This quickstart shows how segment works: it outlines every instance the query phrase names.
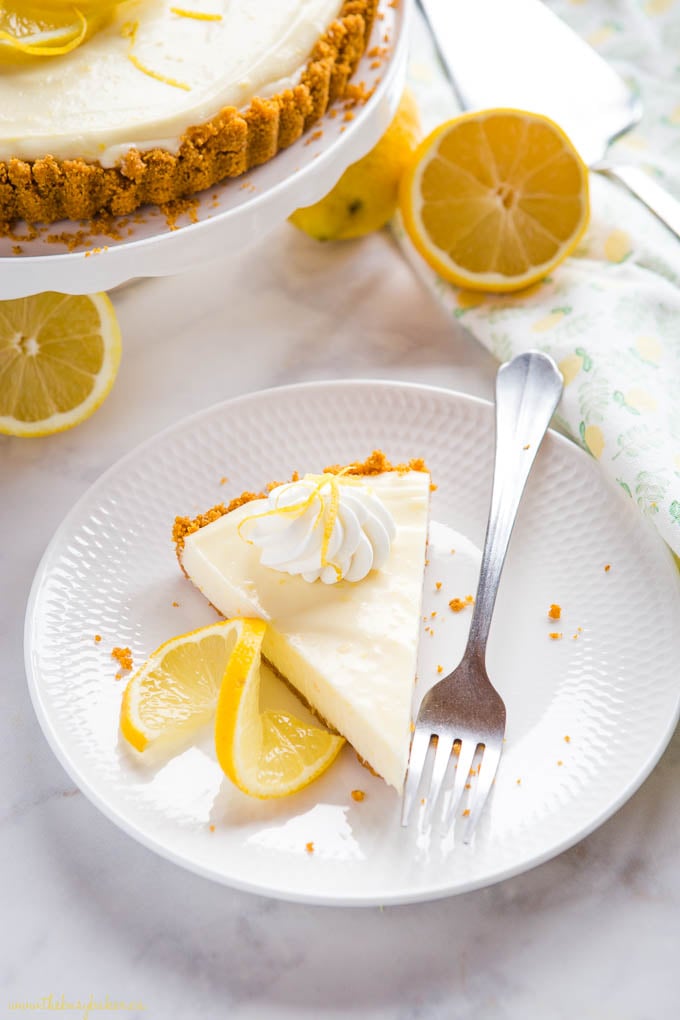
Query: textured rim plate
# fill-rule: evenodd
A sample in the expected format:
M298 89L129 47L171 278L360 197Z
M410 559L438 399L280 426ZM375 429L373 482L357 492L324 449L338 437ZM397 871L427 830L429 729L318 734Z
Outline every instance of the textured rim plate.
M235 180L223 182L197 196L196 223L185 215L178 218L179 230L169 226L164 215L150 206L140 210L141 218L135 214L117 219L120 238L88 237L70 252L65 244L46 240L64 233L74 238L81 225L67 221L50 225L43 236L31 241L0 236L0 301L50 290L78 294L109 290L133 278L171 275L224 255L225 250L239 250L283 221L298 207L314 203L330 190L347 167L371 149L387 129L399 103L405 82L408 51L408 30L413 0L394 6L383 0L370 46L389 35L390 54L381 68L366 54L352 79L374 90L370 100L354 109L352 121L346 122L342 116L326 117L318 124L323 133L310 132L272 160ZM18 243L22 251L18 255L12 251Z
M292 798L273 803L251 800L229 785L215 762L208 733L172 759L140 764L118 738L118 713L123 687L109 652L114 645L130 645L137 664L164 639L215 619L213 612L179 571L169 537L175 514L192 513L289 473L362 457L379 446L394 460L425 455L436 482L431 515L482 545L489 493L493 442L493 410L490 404L449 391L407 384L351 381L286 387L231 400L180 423L132 452L100 478L71 511L49 545L34 581L26 619L26 664L33 703L52 750L84 793L115 823L151 849L199 874L239 888L293 900L330 904L365 905L426 900L483 886L536 865L571 845L611 815L638 787L662 754L678 718L680 580L670 555L644 518L605 481L596 463L565 439L551 433L540 452L517 526L499 596L489 649L489 670L508 706L507 741L493 796L471 848L398 827L399 797L360 766L349 748L321 780ZM460 595L453 566L443 588L441 641L454 615L447 608L448 595ZM547 607L555 601L564 608L559 625L547 618ZM425 613L433 603L436 577L426 578ZM355 787L367 792L361 804L350 798ZM560 629L564 638L551 641L548 632Z

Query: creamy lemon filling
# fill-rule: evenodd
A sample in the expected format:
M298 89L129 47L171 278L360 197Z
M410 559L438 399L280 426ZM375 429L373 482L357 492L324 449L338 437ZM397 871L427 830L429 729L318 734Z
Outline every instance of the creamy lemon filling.
M389 472L369 478L370 486L393 517L396 533L386 562L357 583L343 580L335 584L312 583L260 564L260 550L239 536L239 525L253 510L248 503L187 536L180 558L186 573L215 607L226 616L258 616L270 622L262 651L319 715L342 734L383 779L400 791L406 768L420 620L428 520L430 477L424 471L403 473Z
M144 151L158 146L176 154L186 129L210 121L225 107L245 108L256 95L265 98L297 84L315 43L342 9L342 0L129 0L116 8L111 21L83 45L61 56L0 65L0 159L36 159L49 154L60 160L79 158L114 167L131 147Z

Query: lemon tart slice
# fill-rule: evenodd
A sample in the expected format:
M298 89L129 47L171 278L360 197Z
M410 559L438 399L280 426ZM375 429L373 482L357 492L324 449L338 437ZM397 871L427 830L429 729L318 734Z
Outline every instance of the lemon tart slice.
M173 534L181 569L224 617L260 617L268 622L263 648L264 656L321 719L347 739L362 760L389 784L401 791L407 762L427 542L430 476L421 460L394 467L377 451L366 462L307 476L257 496L249 492L194 519L177 517Z

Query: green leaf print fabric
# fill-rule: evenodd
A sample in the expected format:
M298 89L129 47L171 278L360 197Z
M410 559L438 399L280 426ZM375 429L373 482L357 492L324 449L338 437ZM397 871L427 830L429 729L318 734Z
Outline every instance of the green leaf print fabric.
M621 490L656 527L674 552L680 555L680 242L640 203L619 186L591 172L591 224L578 250L545 280L515 295L485 295L458 289L439 278L412 248L397 217L392 229L416 272L449 313L502 361L526 349L541 349L553 357L564 375L565 389L555 422L597 460ZM610 159L640 165L680 199L680 0L649 0L635 3L574 0L549 5L639 90L646 110L641 124L610 148ZM421 21L417 22L408 83L417 96L426 131L456 114L456 106Z

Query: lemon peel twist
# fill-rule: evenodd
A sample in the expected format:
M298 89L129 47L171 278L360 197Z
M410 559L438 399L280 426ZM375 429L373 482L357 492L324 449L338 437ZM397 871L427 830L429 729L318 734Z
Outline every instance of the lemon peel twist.
M314 483L314 487L306 497L298 502L247 516L240 522L237 529L239 536L250 544L255 544L242 533L242 528L247 524L260 519L288 515L301 515L312 506L315 500L319 500L319 509L316 516L314 527L318 527L323 517L323 530L321 548L321 568L330 567L335 571L337 580L341 580L343 575L340 566L328 558L329 545L338 516L340 501L340 484L360 486L364 483L359 479L347 477L348 467L339 472L307 475L304 480ZM328 485L330 489L329 495L325 496L322 489Z

